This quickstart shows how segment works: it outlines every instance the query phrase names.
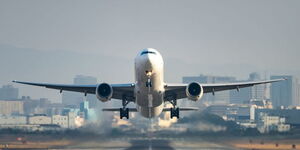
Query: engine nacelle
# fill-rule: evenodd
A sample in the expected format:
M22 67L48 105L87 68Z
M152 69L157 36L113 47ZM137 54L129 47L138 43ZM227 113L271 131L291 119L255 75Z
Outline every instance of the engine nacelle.
M96 96L100 101L105 102L106 102L111 99L113 94L113 90L111 86L112 85L110 85L106 83L102 83L98 85L96 89Z
M203 88L200 84L196 82L193 82L189 84L186 88L186 92L187 98L191 100L196 101L200 100L203 95Z

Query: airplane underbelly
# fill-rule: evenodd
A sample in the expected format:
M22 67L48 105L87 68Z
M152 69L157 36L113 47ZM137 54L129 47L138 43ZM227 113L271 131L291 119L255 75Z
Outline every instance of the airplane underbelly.
M136 99L137 109L141 114L141 115L145 117L150 118L157 116L162 113L163 107L163 95L161 92L157 91L153 91L151 92L146 92L137 94Z
M162 113L163 109L163 104L159 105L161 106L153 107L145 107L137 105L137 110L140 112L142 116L148 118L152 118L158 116Z
M158 92L151 92L147 93L143 93L137 94L136 99L137 106L138 105L144 107L155 107L159 106L163 103L163 99L162 94L161 94Z

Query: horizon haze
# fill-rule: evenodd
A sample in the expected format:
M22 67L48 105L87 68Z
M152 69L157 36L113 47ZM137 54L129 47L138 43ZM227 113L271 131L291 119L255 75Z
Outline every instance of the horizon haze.
M65 0L44 1L30 0L25 1L7 0L0 0L0 85L11 84L20 88L20 95L29 95L35 98L45 97L55 101L60 101L61 97L58 91L35 87L13 84L11 80L57 83L72 83L73 78L79 74L97 77L99 82L118 83L134 82L133 65L134 58L140 50L150 47L157 49L164 56L166 82L181 82L182 76L196 76L203 74L237 77L239 79L247 79L250 72L259 72L263 78L265 73L269 75L274 74L289 74L300 77L300 65L299 61L300 51L300 22L298 15L300 11L300 1L292 0L285 1L275 0L264 0L240 1L236 0L224 1L205 0L177 1L168 0L164 1L139 1L135 0L123 1L77 1Z

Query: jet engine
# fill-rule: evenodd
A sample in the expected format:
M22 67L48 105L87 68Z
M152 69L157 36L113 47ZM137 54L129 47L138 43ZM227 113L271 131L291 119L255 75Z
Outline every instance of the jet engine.
M105 102L106 102L112 98L113 90L111 86L112 85L110 85L106 83L102 83L98 85L96 89L96 96L100 101Z
M200 100L200 99L203 95L203 88L200 84L196 82L193 82L189 84L186 88L186 92L187 98L191 100L196 101Z

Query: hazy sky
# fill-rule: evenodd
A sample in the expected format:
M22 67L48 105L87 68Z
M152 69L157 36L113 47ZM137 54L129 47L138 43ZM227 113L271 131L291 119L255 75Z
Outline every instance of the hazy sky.
M247 78L247 74L253 71L264 72L271 74L289 74L300 75L300 63L299 59L300 53L300 0L253 0L249 1L243 0L229 1L221 0L217 1L211 0L202 1L198 0L156 0L147 1L143 0L117 0L113 1L65 0L0 0L0 54L4 60L13 61L12 63L2 64L0 80L0 84L7 84L12 79L35 81L71 83L73 77L77 74L85 74L98 77L99 81L114 82L133 82L133 59L142 48L151 47L159 50L165 59L166 81L173 82L181 82L181 76L188 75L210 74L217 75L236 76L240 78ZM21 95L31 95L35 97L48 97L52 99L59 99L57 92L32 88L25 89L26 86L21 86ZM17 60L10 52L19 53Z

